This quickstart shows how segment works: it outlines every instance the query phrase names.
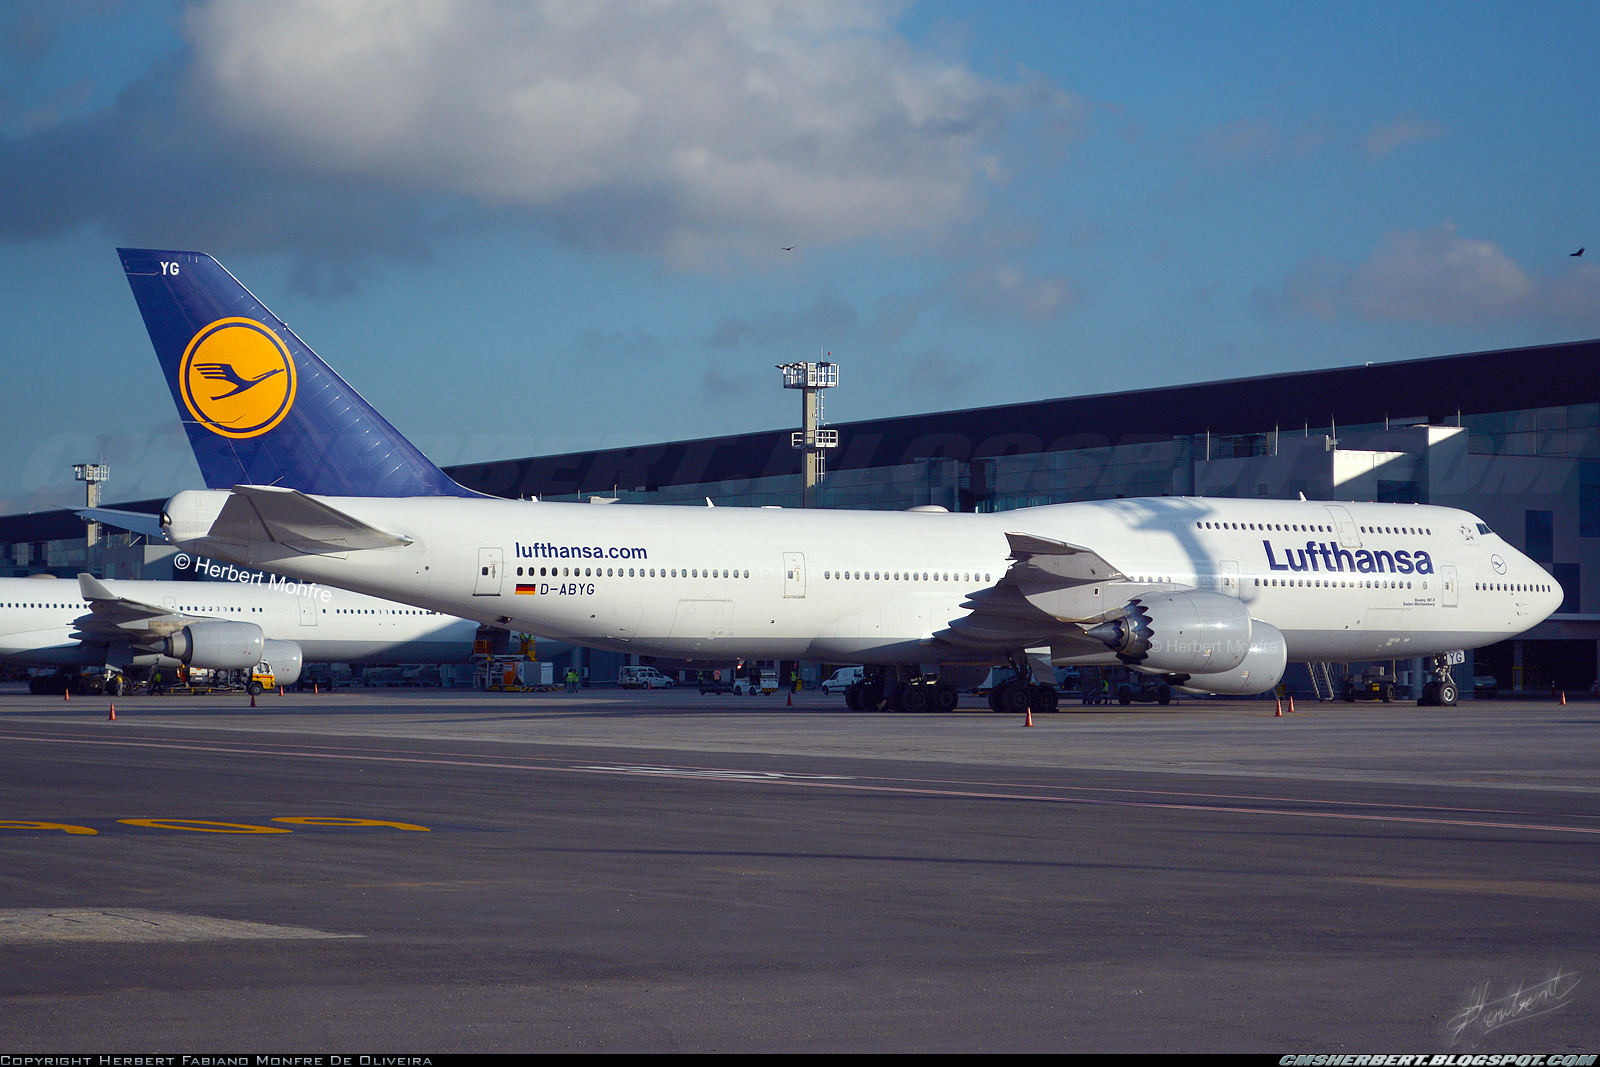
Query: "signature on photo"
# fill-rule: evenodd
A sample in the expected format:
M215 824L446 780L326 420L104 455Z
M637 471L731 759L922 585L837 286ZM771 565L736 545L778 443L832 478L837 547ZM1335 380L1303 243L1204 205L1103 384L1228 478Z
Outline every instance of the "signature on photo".
M1468 1003L1445 1024L1453 1046L1466 1036L1472 1041L1509 1024L1523 1021L1558 1010L1570 1001L1581 979L1580 975L1558 969L1551 977L1534 984L1522 982L1502 996L1493 999L1489 997L1490 985L1487 981L1473 988L1468 995Z

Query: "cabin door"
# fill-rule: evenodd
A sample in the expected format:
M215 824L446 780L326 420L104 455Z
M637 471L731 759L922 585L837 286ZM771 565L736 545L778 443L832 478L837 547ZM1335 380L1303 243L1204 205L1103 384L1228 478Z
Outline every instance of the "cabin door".
M474 591L474 596L500 595L504 568L503 563L503 550L499 548L479 548L478 553L479 572L476 579Z

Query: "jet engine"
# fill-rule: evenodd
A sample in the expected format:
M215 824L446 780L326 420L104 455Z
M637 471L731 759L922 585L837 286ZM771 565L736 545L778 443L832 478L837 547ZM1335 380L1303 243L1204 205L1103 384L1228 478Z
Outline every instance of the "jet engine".
M1184 682L1181 688L1225 695L1246 696L1270 692L1282 678L1287 664L1287 646L1285 637L1276 627L1260 620L1253 620L1249 650L1240 666L1224 672L1200 674Z
M303 666L303 655L301 647L294 641L267 639L264 643L263 660L272 670L277 684L281 686L293 685L299 679Z
M205 669L238 669L251 668L262 661L266 642L259 626L251 623L227 621L209 621L192 624L166 638L162 644L162 652L190 666Z
M1114 651L1122 662L1145 670L1179 674L1207 674L1231 671L1242 664L1251 648L1252 623L1246 606L1232 596L1197 590L1151 594L1134 598L1122 608L1085 632Z

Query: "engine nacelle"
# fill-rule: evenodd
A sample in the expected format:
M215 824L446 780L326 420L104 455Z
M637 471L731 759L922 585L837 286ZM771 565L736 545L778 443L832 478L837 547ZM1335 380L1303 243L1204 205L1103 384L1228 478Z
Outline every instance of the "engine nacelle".
M235 669L252 668L264 658L265 639L260 627L251 623L227 621L209 621L189 625L164 640L162 648L165 653L189 666L204 669Z
M278 685L284 686L293 685L300 677L303 666L303 655L301 647L294 641L268 639L264 641L263 662L270 667Z
M1199 590L1153 594L1132 599L1116 616L1087 630L1088 635L1106 644L1122 662L1149 671L1182 674L1206 674L1228 672L1241 665L1250 650L1252 627L1247 607L1237 599L1223 594Z
M1183 688L1226 695L1243 696L1263 694L1270 691L1281 681L1287 662L1287 643L1282 633L1275 627L1260 620L1252 620L1252 633L1249 651L1240 665L1226 672L1202 674L1191 678L1183 684Z

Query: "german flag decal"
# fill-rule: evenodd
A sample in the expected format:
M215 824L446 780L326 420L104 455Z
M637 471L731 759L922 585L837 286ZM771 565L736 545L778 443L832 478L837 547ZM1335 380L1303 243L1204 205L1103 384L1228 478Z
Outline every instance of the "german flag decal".
M539 592L536 584L519 584L516 585L515 592L520 595L535 595Z

